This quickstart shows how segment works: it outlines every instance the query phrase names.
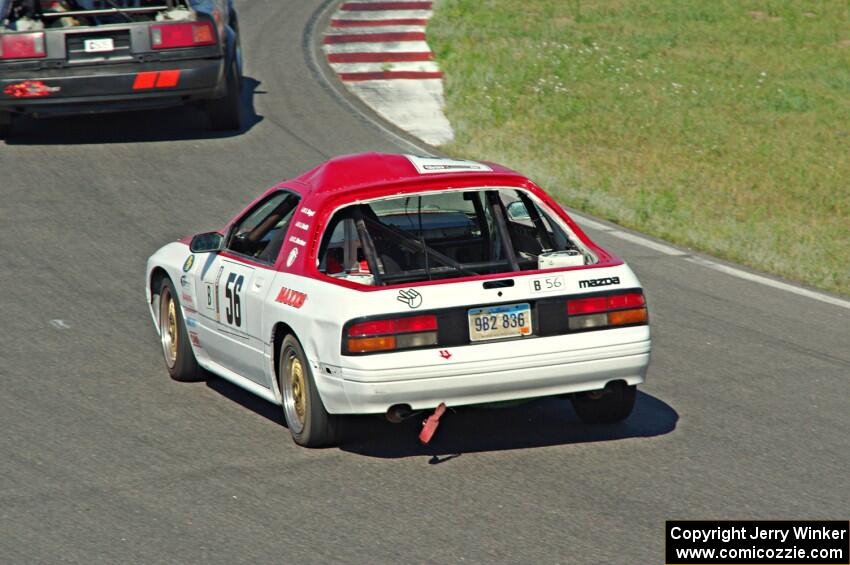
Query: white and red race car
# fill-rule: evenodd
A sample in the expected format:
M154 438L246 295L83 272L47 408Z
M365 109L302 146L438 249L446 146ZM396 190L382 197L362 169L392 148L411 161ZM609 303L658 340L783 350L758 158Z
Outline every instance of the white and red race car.
M163 246L147 262L146 295L171 377L183 381L203 379L207 370L281 406L295 443L311 447L334 442L342 414L385 414L393 422L423 410L554 396L569 397L580 419L590 423L612 423L628 417L635 402L636 385L644 381L650 357L650 333L646 303L639 280L623 261L594 244L559 206L534 183L512 170L490 163L374 153L335 158L264 193L220 231L201 234Z

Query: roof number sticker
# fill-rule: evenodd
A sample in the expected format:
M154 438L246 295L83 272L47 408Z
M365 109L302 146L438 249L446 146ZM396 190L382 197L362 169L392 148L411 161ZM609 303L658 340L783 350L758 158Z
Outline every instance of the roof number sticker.
M452 173L455 172L491 172L492 168L484 164L472 161L406 155L407 158L420 174Z

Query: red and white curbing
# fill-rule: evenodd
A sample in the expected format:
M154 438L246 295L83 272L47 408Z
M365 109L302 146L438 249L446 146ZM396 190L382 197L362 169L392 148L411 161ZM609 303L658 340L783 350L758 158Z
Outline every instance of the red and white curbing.
M349 90L387 120L431 145L440 145L453 140L453 131L443 112L444 102L442 74L425 39L425 27L432 14L432 2L415 0L388 1L380 0L353 0L344 2L331 18L330 27L325 33L323 47L329 64Z

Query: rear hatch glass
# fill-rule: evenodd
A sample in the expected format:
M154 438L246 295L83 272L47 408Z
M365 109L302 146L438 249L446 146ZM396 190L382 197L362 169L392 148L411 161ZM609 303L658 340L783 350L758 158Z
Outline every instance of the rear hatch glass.
M338 210L329 223L322 241L319 256L319 269L328 275L370 285L400 284L474 276L593 264L598 260L553 212L527 192L515 189L471 189L395 197L352 205Z

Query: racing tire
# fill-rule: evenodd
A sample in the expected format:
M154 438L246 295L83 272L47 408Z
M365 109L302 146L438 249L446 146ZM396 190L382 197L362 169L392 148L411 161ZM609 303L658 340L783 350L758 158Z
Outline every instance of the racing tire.
M631 414L636 398L636 386L622 384L600 391L591 391L574 394L571 398L572 405L576 413L585 424L609 424L619 422L625 419Z
M335 444L337 440L339 417L328 413L321 400L308 362L300 344L294 336L288 334L281 344L278 375L278 383L280 390L284 416L291 435L296 444L306 447L320 447Z
M13 127L12 116L10 113L4 112L0 112L0 139L5 139L11 136Z
M159 306L160 334L164 358L171 379L182 382L194 382L206 380L206 373L198 364L191 346L179 302L172 283L166 277L161 284L159 295L160 299Z
M225 131L240 130L242 126L241 97L241 79L235 55L231 61L226 77L226 95L221 98L208 101L206 109L211 128L216 131Z

